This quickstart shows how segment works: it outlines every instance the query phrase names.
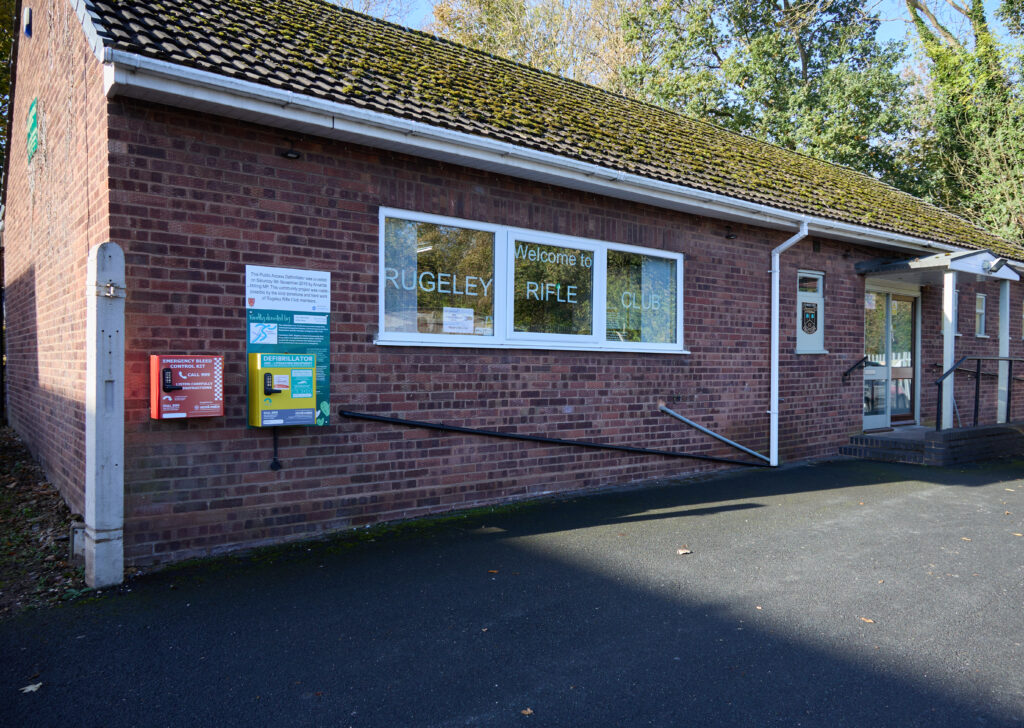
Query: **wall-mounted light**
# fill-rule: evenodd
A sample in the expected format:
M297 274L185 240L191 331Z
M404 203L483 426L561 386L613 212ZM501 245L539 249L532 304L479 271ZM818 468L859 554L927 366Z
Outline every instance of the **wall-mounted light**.
M1000 270L1007 263L1007 259L1001 257L991 261L984 261L982 264L983 269L989 274L993 274Z
M32 9L27 7L23 9L22 23L24 35L27 37L32 37Z
M299 151L295 149L293 140L288 140L289 145L289 149L282 152L281 156L287 159L294 160L298 159L302 156Z
M728 239L736 239L737 237L730 225L726 227L725 238Z

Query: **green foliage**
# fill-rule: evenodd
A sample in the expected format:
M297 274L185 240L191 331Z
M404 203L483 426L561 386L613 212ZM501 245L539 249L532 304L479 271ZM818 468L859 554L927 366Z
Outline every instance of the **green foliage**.
M7 139L11 78L11 55L15 30L15 0L0 0L0 160L5 159L7 151L6 147Z
M875 37L880 20L869 14L862 0L839 0L830 3L747 0L642 0L636 11L625 14L626 40L638 44L635 61L621 69L627 86L646 99L777 145L899 182L898 150L910 128L903 101L908 85L896 72L905 52L902 43L879 43Z
M621 28L621 8L637 0L438 0L433 6L433 19L426 29L450 40L568 78L592 84L612 91L621 91L618 69L628 52Z
M919 192L944 206L955 209L982 226L1010 240L1024 240L1024 94L1021 87L1021 43L999 42L986 15L983 0L974 0L967 6L954 5L952 18L939 16L924 0L905 0L920 46L927 61L927 79L922 82L927 92L918 99L918 136L921 142L911 155L910 163L920 169ZM1004 0L997 12L1012 35L1021 36L1022 0ZM965 29L957 33L957 24Z

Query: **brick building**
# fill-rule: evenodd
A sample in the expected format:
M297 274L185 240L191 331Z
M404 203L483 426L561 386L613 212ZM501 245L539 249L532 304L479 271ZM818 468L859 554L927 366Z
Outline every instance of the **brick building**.
M87 572L92 584L118 582L123 564L146 565L449 510L709 470L830 456L861 431L935 421L934 379L964 355L1024 357L1024 291L1018 282L1024 249L866 176L751 140L693 120L312 0L268 4L251 0L25 0L19 18L4 199L8 417L74 509L86 515ZM318 357L282 380L289 396L310 397L311 425L251 427L263 393L248 374L258 347L266 331L291 337L293 353ZM222 357L219 407L200 416L162 416L159 401L175 394L151 382L151 357ZM994 423L1024 404L1004 365L987 368L980 416ZM973 397L973 381L950 376L943 412L947 427ZM756 452L743 452L673 418L662 406Z

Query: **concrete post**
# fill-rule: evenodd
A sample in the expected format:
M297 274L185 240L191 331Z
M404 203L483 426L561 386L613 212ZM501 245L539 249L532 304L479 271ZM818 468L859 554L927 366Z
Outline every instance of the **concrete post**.
M943 372L948 371L953 365L955 361L955 342L954 313L956 306L956 271L946 270L943 274L943 303L942 307L943 323ZM954 397L954 382L955 374L950 374L942 384L942 420L940 424L941 429L952 429L954 409L953 405Z
M85 526L85 574L87 585L96 588L123 582L124 424L125 358L124 354L125 272L124 253L116 243L107 242L94 247L89 253L87 279L87 363L85 435L86 439Z
M999 333L999 357L1010 357L1010 280L1001 280L1000 285ZM998 399L997 422L1004 424L1007 420L1007 401L1009 362L999 362L998 373Z

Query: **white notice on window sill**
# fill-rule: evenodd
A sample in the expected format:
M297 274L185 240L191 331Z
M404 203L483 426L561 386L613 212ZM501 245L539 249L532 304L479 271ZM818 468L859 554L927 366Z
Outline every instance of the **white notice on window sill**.
M466 308L444 307L443 312L443 332L454 334L474 334L474 309Z

